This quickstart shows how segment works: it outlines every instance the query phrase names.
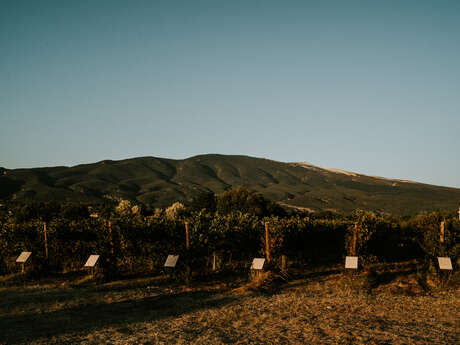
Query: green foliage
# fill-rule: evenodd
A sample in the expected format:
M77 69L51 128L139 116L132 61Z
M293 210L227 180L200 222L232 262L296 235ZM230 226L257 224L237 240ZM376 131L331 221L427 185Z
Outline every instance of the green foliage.
M449 273L440 271L437 260L438 257L450 257L458 278L458 268L460 265L460 223L458 219L453 217L446 213L438 211L436 212L422 214L409 220L404 226L412 230L414 240L422 254L421 259L423 266L421 274L423 280L432 279L435 277L440 277ZM440 225L443 220L445 224L443 240L441 242L441 227Z
M416 258L425 264L427 270L437 274L437 256L449 256L457 268L460 254L460 222L450 214L437 212L410 218L384 218L371 212L357 210L351 218L295 216L281 217L273 215L260 217L265 203L257 194L244 190L225 194L223 205L239 205L253 211L209 212L205 207L198 211L189 211L180 218L169 217L164 213L156 213L147 217L113 212L110 207L92 208L92 212L100 214L98 218L88 217L88 208L59 206L60 212L56 212L57 207L43 204L16 206L7 212L0 213L0 273L17 272L19 268L14 261L21 251L33 251L31 259L27 264L30 270L38 273L63 272L80 269L90 254L101 254L98 266L105 277L111 278L121 274L144 273L148 274L159 273L168 254L180 254L180 265L189 265L193 271L209 272L211 256L216 252L224 264L233 269L239 266L245 269L252 258L265 255L265 223L268 223L271 257L276 265L283 254L303 264L341 263L345 255L351 254L356 230L356 253L365 264L377 261L396 261ZM45 258L43 225L46 218L49 257ZM185 248L185 221L190 223L190 249ZM442 244L439 238L439 224L445 220L445 235ZM39 211L46 212L45 217Z
M382 219L378 217L372 212L360 210L356 210L353 212L352 219L353 223L348 228L346 239L346 247L349 255L353 255L360 256L361 260L373 262L376 259L368 245L371 239L379 229L376 229L382 225Z
M354 254L360 256L360 260L365 263L384 262L393 262L420 257L423 255L417 242L417 234L425 233L422 224L416 227L409 226L406 220L395 218L384 218L372 212L360 210L355 210L351 218L347 230L345 241L346 251L348 255Z
M63 218L73 220L79 220L84 219L89 217L89 211L87 206L83 205L70 204L65 207L62 208L61 215Z
M219 214L229 214L233 212L240 212L254 215L260 217L275 215L284 215L284 210L276 204L265 198L261 194L243 187L237 187L239 188L228 190L217 197L217 202L216 209Z
M204 210L213 213L216 211L217 201L217 199L214 193L210 192L201 192L196 196L194 197L189 207L189 209L193 212L198 212Z

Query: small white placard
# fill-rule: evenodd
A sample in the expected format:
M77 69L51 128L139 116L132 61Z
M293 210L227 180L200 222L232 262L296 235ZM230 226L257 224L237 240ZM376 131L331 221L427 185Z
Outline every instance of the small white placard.
M22 252L16 260L16 262L21 263L25 263L28 259L31 256L32 252Z
M358 269L358 257L356 256L346 256L345 263L345 268L350 269Z
M439 268L442 270L451 270L453 269L451 259L448 257L438 257Z
M99 258L99 255L90 255L87 261L84 266L85 267L94 267L97 262Z
M168 255L168 256L164 265L164 267L169 267L174 268L176 266L179 256L180 255Z
M261 270L263 269L264 261L265 263L265 258L254 258L251 267L251 269L257 270Z

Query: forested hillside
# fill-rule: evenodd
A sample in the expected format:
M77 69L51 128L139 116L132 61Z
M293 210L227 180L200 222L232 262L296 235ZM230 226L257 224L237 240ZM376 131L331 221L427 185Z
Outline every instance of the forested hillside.
M347 214L357 208L374 211L384 214L407 215L426 210L445 209L457 209L460 203L460 189L435 186L412 182L373 177L331 169L324 169L305 163L286 163L244 156L230 156L213 154L197 156L182 160L146 157L115 161L106 161L69 167L60 167L21 169L2 169L0 177L0 199L4 201L52 201L78 203L101 203L111 199L117 201L124 199L154 207L166 207L177 201L187 204L199 195L204 193L219 194L234 187L243 186L259 192L265 197L286 207L295 207L313 211L328 211Z

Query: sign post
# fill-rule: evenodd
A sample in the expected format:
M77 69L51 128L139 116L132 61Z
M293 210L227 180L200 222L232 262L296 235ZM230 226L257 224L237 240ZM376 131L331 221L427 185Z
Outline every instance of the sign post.
M350 252L351 256L346 256L345 261L345 269L353 269L357 270L358 268L357 244L358 223L356 222L354 223L353 234L353 238Z
M100 256L101 255L90 255L84 266L85 267L89 267L90 269L91 275L94 276L94 268Z
M345 268L348 269L358 269L358 257L356 256L346 256L345 261Z
M264 258L254 258L251 265L250 269L251 275L250 273L251 279L256 279L260 277L262 273L263 267L266 259Z
M21 263L21 273L24 274L25 270L25 266L24 268L25 263L29 258L31 256L32 252L21 252L21 253L17 259L16 260L17 263Z
M179 257L179 255L168 255L168 256L165 262L164 267L169 268L175 268L176 265Z
M265 258L254 258L252 263L251 268L253 270L262 270L265 262Z
M439 269L443 271L452 271L453 269L452 263L450 258L448 257L438 257L438 261ZM440 244L444 243L445 239L445 221L442 221L440 225ZM441 273L441 277L444 277L444 279L449 279L450 275L448 274Z
M438 257L438 261L439 267L441 270L453 270L451 259L448 257Z
M164 264L164 266L166 274L170 280L173 276L173 273L172 273L176 266L179 258L179 255L168 255Z

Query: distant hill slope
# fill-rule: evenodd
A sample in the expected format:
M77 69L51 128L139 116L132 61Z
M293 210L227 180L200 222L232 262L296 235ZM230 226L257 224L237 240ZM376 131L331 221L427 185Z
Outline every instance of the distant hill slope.
M182 160L145 157L116 161L106 161L69 167L60 167L21 169L0 169L0 199L23 201L27 200L79 202L89 203L100 202L106 199L124 199L135 200L158 207L165 207L176 201L186 202L201 192L206 191L213 192L217 194L233 187L244 186L260 192L266 197L281 204L315 210L329 210L341 213L347 213L357 208L373 210L393 214L413 214L422 210L443 209L457 209L460 202L460 189L441 187L405 181L373 177L332 169L324 169L305 163L286 163L253 157L210 154L197 156Z

